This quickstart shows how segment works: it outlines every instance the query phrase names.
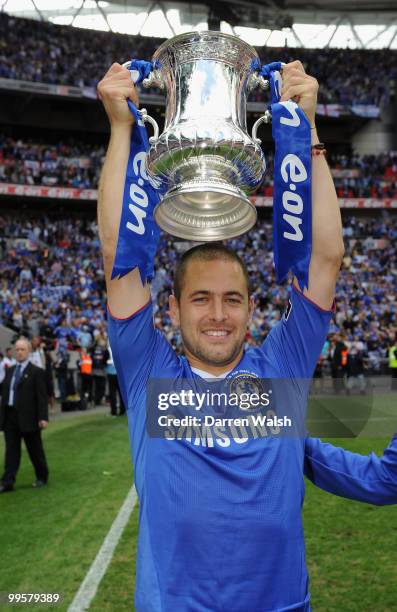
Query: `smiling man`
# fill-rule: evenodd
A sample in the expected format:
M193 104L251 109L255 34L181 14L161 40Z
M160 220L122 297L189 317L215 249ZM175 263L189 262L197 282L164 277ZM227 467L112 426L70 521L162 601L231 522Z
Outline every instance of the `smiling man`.
M306 437L248 437L222 435L211 443L201 438L162 439L148 434L146 426L146 400L150 380L168 379L177 383L189 378L198 389L214 376L243 388L247 376L256 383L265 378L290 379L296 392L297 405L302 405L302 392L297 380L311 378L326 336L332 313L334 290L343 252L341 218L332 179L324 155L312 157L313 236L308 288L302 294L295 279L289 304L283 319L274 327L262 345L244 352L244 337L254 309L246 267L233 251L220 244L203 244L185 253L176 268L174 293L168 303L173 324L180 328L185 354L178 357L160 331L154 328L149 285L142 286L137 268L120 279L111 279L121 213L123 190L133 120L125 100L139 101L127 70L115 63L98 86L110 122L111 136L100 183L98 216L108 293L109 333L114 360L127 410L136 488L140 499L140 526L137 566L136 609L140 612L232 612L311 610L301 514L304 492L303 471L317 484L332 493L375 503L397 503L397 441L393 441L382 458L355 455ZM314 122L318 84L305 73L299 61L283 67L283 100L296 99L312 125L312 143L319 143Z
M247 326L251 319L254 307L253 298L249 296L249 281L244 264L237 255L218 244L209 243L192 249L183 256L176 272L174 294L169 298L170 314L173 324L181 330L185 355L192 367L200 368L204 364L214 374L222 374L226 368L231 371L241 358Z

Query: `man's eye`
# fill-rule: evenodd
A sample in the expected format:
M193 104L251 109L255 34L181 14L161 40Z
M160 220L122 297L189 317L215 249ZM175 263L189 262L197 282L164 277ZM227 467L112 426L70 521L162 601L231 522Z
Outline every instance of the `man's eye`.
M198 297L200 298L196 298L192 301L197 302L203 302L208 298L204 297Z
M236 298L228 298L227 302L234 304L240 304L241 302L242 301Z

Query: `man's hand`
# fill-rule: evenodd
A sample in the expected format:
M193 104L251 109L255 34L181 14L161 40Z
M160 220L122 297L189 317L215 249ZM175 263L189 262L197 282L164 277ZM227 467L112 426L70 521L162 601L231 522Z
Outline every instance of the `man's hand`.
M313 158L312 163L312 252L309 270L309 288L304 290L304 294L322 308L328 310L332 305L337 278L344 251L340 210L331 174L324 155L320 155ZM301 62L297 60L284 66L282 70L282 81L281 102L291 99L296 102L308 118L311 128L315 128L315 116L319 84L314 78L306 74ZM316 129L311 129L311 145L317 144L319 141ZM294 278L294 283L297 288L299 283Z
M315 115L317 103L317 95L319 87L317 80L306 73L302 64L298 59L282 67L282 90L281 101L286 101L290 99L296 102L306 115L310 123L311 127L315 127Z
M97 89L98 96L105 108L111 127L122 125L120 126L132 125L134 122L134 118L126 103L129 98L138 108L139 102L137 92L131 78L129 70L117 63L114 63L99 83Z
M48 425L48 421L44 420L40 420L38 424L40 429L46 429Z
M137 107L139 103L136 90L131 78L130 72L119 64L113 64L98 86L98 95L102 101L108 116L111 128L111 137L100 179L98 197L98 221L107 287L108 303L110 310L115 317L125 318L138 310L150 300L150 291L148 283L143 287L137 267L121 278L110 279L116 250L121 215L126 169L130 152L132 127L134 119L127 103L129 98Z

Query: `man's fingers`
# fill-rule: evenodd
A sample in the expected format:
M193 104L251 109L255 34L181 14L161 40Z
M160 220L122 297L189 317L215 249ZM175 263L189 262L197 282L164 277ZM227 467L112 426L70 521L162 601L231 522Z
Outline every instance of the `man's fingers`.
M282 69L282 74L287 73L292 70L298 70L301 72L305 73L305 70L303 65L301 61L297 60L294 61L284 65Z
M134 104L138 105L139 101L137 93L134 87L131 86L131 84L127 85L122 85L118 84L116 85L108 85L106 88L106 96L110 98L116 99L127 98L134 102Z
M298 97L298 98L303 94L308 92L307 87L304 83L299 85L292 85L283 91L280 101L284 101Z
M307 77L303 79L301 76L293 76L283 81L283 83L281 92L282 96L282 100L289 99L285 96L292 91L290 91L293 87L295 90L299 89L300 93L306 93L316 95L318 88L318 83L315 79L311 77Z
M107 97L116 98L120 98L121 95L126 98L130 98L135 104L139 103L138 95L134 85L130 79L119 79L103 81L100 82L97 89L99 98L102 100Z
M305 81L309 81L313 79L314 78L310 76L305 73L303 73L297 69L295 68L284 75L283 74L282 80L283 84L289 82L293 79L298 80L301 82Z
M105 76L108 75L126 71L128 72L127 68L123 67L121 64L117 63L113 63L109 69Z

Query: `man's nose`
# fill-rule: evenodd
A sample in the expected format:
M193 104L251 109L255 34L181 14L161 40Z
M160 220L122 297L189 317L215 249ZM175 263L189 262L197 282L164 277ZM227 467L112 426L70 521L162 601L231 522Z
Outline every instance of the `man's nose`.
M215 320L216 321L222 321L226 319L227 318L227 314L225 305L222 299L219 299L215 298L212 303L212 306L210 315L211 319Z

